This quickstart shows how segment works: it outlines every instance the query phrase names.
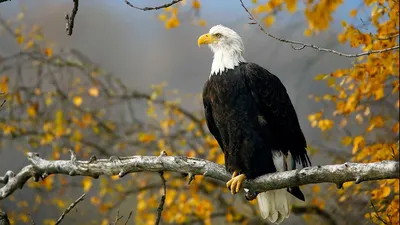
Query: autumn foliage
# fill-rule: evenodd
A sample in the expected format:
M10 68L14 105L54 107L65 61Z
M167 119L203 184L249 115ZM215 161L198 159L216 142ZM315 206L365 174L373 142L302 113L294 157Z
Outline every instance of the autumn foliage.
M67 158L71 148L80 158L88 158L92 155L107 157L114 155L158 155L162 149L169 154L204 158L223 165L224 159L217 143L206 127L202 112L191 112L180 106L180 94L177 90L169 91L165 83L151 86L151 93L142 93L131 90L120 81L96 65L86 62L80 51L61 52L44 37L39 26L27 27L23 25L23 12L11 24L2 20L2 25L20 47L21 53L0 59L0 89L7 101L0 114L1 141L3 145L13 143L21 152L38 151L54 159ZM330 92L319 97L310 93L310 99L329 105L308 116L311 126L328 135L334 134L334 139L351 157L353 162L372 162L399 158L399 54L398 49L350 58L353 62L351 67L338 69L328 74L315 74L316 85L327 85ZM94 224L110 224L114 212L130 195L135 197L135 224L154 224L160 197L160 180L157 174L132 174L123 179L101 177L97 182L91 178L68 178L64 176L51 176L40 182L29 182L28 186L34 190L34 196L31 202L12 196L5 201L16 209L9 213L12 224L30 224L29 214L55 206L61 211L66 208L71 200L66 194L69 188L74 186L91 193L87 213L97 209L101 219L86 222ZM215 220L238 224L246 224L258 215L256 202L245 202L251 209L247 214L233 206L234 199L220 183L198 176L189 186L183 174L165 173L168 192L162 216L164 224L191 224L197 222L212 224ZM342 215L356 210L367 221L379 224L399 224L399 179L370 182L360 185L346 182L341 189L331 186L312 185L311 189L313 196L307 204L328 212L332 209L331 205L341 209ZM362 0L356 9L348 9L348 18L339 22L342 28L337 34L338 42L361 53L392 48L399 45L399 3L395 0ZM262 25L268 27L276 23L276 14L301 12L307 25L303 35L310 36L326 31L336 22L335 13L345 2L341 0L274 0L262 1L252 0L251 12ZM188 7L196 16L193 24L206 27L206 21L199 16L204 0L185 0L157 12L158 19L169 29L177 28L185 21L180 18L180 12ZM305 214L304 219L308 224L324 223L326 218ZM57 215L51 215L41 224L54 224ZM350 160L336 155L334 162ZM361 26L357 19L360 13L363 19ZM27 66L22 67L14 62L20 62ZM192 97L200 105L201 99ZM142 120L137 114L146 115ZM332 54L324 51L318 54ZM122 116L115 117L116 112Z

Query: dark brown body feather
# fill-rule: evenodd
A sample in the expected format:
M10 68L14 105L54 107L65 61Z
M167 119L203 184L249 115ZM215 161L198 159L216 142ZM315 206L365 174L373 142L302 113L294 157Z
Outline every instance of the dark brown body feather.
M285 88L278 77L254 63L242 63L233 69L227 70L221 74L211 76L204 86L203 93L203 100L206 120L210 131L218 142L225 156L225 165L228 172L238 171L250 179L269 173L276 172L272 157L272 150L278 150L285 154L290 151L296 161L305 166L311 165L306 150L306 141L300 127L296 113Z

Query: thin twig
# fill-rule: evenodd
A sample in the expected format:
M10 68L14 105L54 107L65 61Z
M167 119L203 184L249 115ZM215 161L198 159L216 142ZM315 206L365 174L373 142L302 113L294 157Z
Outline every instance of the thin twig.
M113 223L113 225L116 225L119 220L123 218L123 216L119 216L119 211L118 209L117 214L115 220Z
M399 37L400 33L397 33L397 34L386 36L388 37L379 37L375 36L374 39L379 40L391 40L391 39Z
M63 213L60 217L55 224L56 225L60 224L66 215L67 214L80 202L84 200L84 198L86 195L86 193L85 193L82 195L69 206Z
M130 212L127 219L125 223L125 225L127 225L132 215L132 211L130 211Z
M183 0L173 0L172 2L158 6L152 7L139 7L135 6L132 4L127 0L125 0L125 3L131 7L139 10L145 11L158 10L163 8L167 8L182 1Z
M74 22L76 15L78 11L79 4L79 0L73 0L74 4L71 15L70 17L67 13L65 16L66 26L66 33L70 36L72 35L74 26Z
M162 213L165 202L166 194L166 180L164 176L163 171L160 171L159 174L162 182L163 192L163 193L161 197L160 203L157 209L157 217L155 225L159 225L159 224L161 220ZM160 155L160 157L167 156L167 155L166 151L162 151Z
M275 36L266 31L261 25L247 8L244 4L242 0L238 0L241 2L241 5L249 15L251 20L254 21L249 23L251 24L255 24L259 27L261 31L270 37L279 41L286 43L291 44L292 48L296 50L301 50L305 48L306 47L312 48L323 52L328 52L342 56L351 58L380 53L381 53L394 50L399 49L400 47L399 45L388 48L377 50L373 50L356 54L349 54L336 51L336 50L324 48L311 44L296 41L280 38ZM300 47L295 47L294 45L298 45Z
M35 225L35 223L31 215L32 214L28 214L31 222L31 225Z
M374 204L373 205L373 201L371 199L370 203L373 208L373 209L375 213L375 217L379 220L384 224L387 225L388 223L382 218L378 215L379 213Z
M160 203L157 209L157 219L155 224L158 225L159 225L160 221L161 221L161 217L163 209L165 203L166 193L166 180L164 176L163 177L163 172L159 172L160 177L162 181L163 191L163 193L161 197Z

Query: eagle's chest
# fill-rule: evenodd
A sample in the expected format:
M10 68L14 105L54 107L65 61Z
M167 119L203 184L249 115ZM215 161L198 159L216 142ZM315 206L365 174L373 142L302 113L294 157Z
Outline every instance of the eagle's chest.
M207 94L212 104L217 107L220 106L224 106L231 107L236 104L236 102L243 98L248 97L248 92L246 86L244 82L239 75L233 74L226 73L226 72L220 75L212 75L207 82Z

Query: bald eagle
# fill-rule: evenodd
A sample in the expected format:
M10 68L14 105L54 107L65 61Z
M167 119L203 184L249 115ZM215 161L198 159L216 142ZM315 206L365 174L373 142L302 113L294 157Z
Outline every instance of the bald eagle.
M306 149L307 144L299 124L297 115L286 90L279 78L264 68L254 63L246 62L243 56L244 46L241 37L233 30L221 25L216 25L210 29L209 33L201 35L198 40L198 45L208 44L214 54L210 75L203 88L203 100L206 123L211 133L217 141L224 154L226 170L232 174L232 179L226 183L232 194L238 193L244 179L252 179L265 174L294 169L296 163L300 163L304 168L311 165ZM301 200L305 200L304 196L299 187L289 187L291 188L258 193L257 198L262 217L278 224L289 216L289 199L287 195L289 193ZM287 163L288 159L292 160Z

